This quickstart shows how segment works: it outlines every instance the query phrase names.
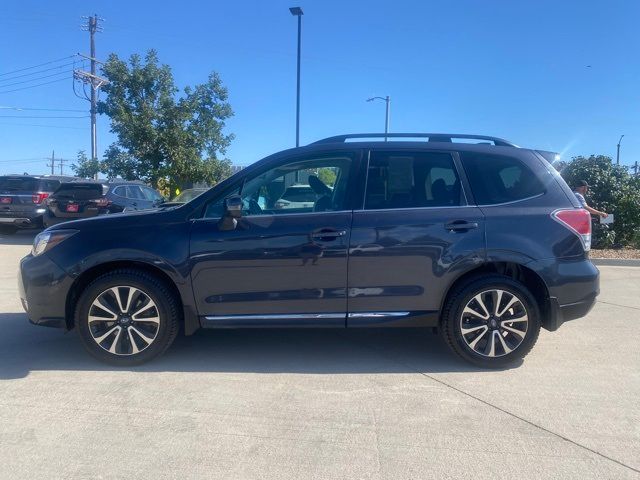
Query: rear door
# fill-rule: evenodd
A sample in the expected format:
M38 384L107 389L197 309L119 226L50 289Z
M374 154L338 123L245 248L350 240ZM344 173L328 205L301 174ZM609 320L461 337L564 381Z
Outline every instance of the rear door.
M483 261L485 253L485 219L479 208L468 204L464 186L465 182L456 153L443 151L425 151L394 148L386 148L370 151L362 209L354 211L349 253L348 282L348 327L390 324L401 326L435 325L446 289L457 275Z

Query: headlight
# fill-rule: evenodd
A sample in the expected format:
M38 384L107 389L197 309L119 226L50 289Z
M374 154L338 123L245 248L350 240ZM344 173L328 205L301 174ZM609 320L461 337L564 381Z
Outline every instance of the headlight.
M32 249L32 255L37 256L49 250L74 234L77 233L77 230L56 230L52 231L43 231L35 237Z

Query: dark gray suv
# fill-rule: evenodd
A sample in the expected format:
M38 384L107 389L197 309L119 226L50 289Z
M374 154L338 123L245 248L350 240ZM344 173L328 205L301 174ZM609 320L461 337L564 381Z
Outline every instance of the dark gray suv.
M71 222L49 228L35 239L33 252L22 260L19 281L22 301L32 323L78 330L82 342L91 354L102 360L121 365L139 364L164 352L181 329L187 336L202 328L309 327L359 328L366 327L425 327L438 329L452 350L466 360L483 367L499 367L524 357L536 342L541 327L555 331L563 322L587 315L599 292L599 272L588 259L591 237L590 217L543 154L493 137L444 134L393 134L390 141L381 141L382 134L336 136L265 158L182 206ZM317 197L313 203L276 204L288 186L302 184L312 187Z

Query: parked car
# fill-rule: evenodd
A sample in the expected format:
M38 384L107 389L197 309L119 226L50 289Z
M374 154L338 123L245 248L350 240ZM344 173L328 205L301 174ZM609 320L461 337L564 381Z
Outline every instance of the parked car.
M323 196L329 188L320 181L317 176L310 177L312 185L306 184L294 184L287 187L281 197L274 204L275 208L280 209L301 209L312 208L317 200ZM314 190L315 186L318 191Z
M162 207L172 207L182 205L187 203L208 190L208 188L193 188L191 189L187 189L183 191L172 200L162 203Z
M70 179L74 177L18 175L2 175L0 179L0 233L10 234L22 228L43 228L43 215L46 211L45 200L58 188L62 181Z
M500 138L443 134L389 134L390 141L381 141L384 135L341 135L264 158L181 207L122 215L110 215L53 226L36 237L32 252L20 262L19 293L31 323L77 329L83 344L94 357L118 365L140 364L165 352L180 330L189 335L202 328L306 327L435 327L455 354L480 367L501 367L524 357L535 344L541 327L551 331L590 312L599 292L599 272L588 259L591 237L590 217L555 170L536 150L520 148ZM294 212L260 205L272 205L296 178L312 178L321 168L331 170L325 196ZM401 141L409 136L429 141Z
M103 194L103 188L102 184L95 182L63 182L45 201L46 211L43 217L44 226L48 227L62 222L76 219L87 218L109 213L109 207L110 203Z
M106 198L110 203L109 209L111 213L116 213L126 211L146 210L159 207L165 200L163 196L157 191L141 182L127 181L113 181L103 184Z

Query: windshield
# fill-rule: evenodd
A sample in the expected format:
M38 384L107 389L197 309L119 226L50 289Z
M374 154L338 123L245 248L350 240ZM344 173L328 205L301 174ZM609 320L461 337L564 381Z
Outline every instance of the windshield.
M206 191L207 190L185 190L175 198L175 202L187 203L200 195Z

